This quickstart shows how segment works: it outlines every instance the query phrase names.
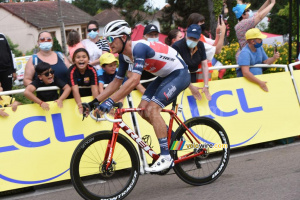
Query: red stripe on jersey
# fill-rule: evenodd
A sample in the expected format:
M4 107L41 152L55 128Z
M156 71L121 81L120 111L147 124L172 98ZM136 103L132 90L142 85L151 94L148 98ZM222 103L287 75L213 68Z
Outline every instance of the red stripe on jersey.
M93 72L94 76L95 85L99 84L98 83L96 70L93 68L95 67L93 67L89 65L88 64L88 69L89 69Z
M166 64L166 62L152 59L146 59L145 62L145 66L144 70L145 70L151 73L154 73L158 71L163 68Z
M159 53L168 54L169 46L162 43L154 42L150 42L150 46L154 51Z
M74 86L75 85L74 78L74 73L76 69L76 67L75 67L71 70L70 75L71 86Z

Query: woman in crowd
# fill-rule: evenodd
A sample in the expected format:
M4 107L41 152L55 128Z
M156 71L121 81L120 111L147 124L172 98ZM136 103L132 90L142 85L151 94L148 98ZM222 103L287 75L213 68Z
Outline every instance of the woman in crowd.
M174 29L170 31L165 39L165 44L170 45L168 46L172 46L176 41L181 40L184 36L184 35L181 31L177 29Z
M67 75L70 64L67 58L60 52L58 52L52 51L53 41L53 39L50 33L46 31L44 31L38 34L38 40L39 52L31 56L26 64L25 69L24 79L23 82L25 86L29 85L33 80L35 76L35 67L38 63L43 62L50 63L51 67L55 72L55 76L57 77L66 83L68 83Z
M80 36L78 32L74 29L69 32L67 42L69 54L69 61L71 61L73 56L74 51L79 48L84 48L84 47L80 40Z
M99 59L102 54L109 51L109 47L106 41L102 39L99 39L99 26L97 22L95 21L90 21L88 24L87 28L88 36L90 38L82 40L82 43L88 52L89 54L90 60L89 64L91 65L97 70L101 68L100 65Z

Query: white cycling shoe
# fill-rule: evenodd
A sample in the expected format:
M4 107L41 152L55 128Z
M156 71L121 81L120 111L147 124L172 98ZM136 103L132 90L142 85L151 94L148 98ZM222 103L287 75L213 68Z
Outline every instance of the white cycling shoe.
M170 160L163 156L160 156L156 162L150 167L146 167L145 170L145 171L150 172L159 172L163 170L168 169L174 166L174 162L172 158Z

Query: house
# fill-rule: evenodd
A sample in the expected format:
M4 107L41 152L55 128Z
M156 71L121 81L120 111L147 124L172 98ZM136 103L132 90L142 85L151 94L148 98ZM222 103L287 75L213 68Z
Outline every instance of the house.
M40 1L38 2L30 2L8 3L0 3L0 30L4 35L9 37L14 43L19 45L18 49L24 53L33 49L37 45L37 41L39 32L44 31L48 31L55 37L56 37L60 44L62 44L61 39L61 34L59 16L58 1ZM73 29L77 30L81 34L82 38L86 38L86 26L89 21L94 19L92 16L73 5L65 1L61 1L62 14L65 27L66 35Z
M105 25L114 20L122 19L124 20L125 18L120 14L121 10L118 8L116 8L112 7L111 9L107 9L94 16L94 19L99 23L100 35L103 35L103 30L105 26ZM147 21L149 23L156 25L160 31L160 22L159 24L158 18L161 18L161 11L159 11L155 14L153 15L149 15L143 12L139 11L135 11L133 14L133 16L137 15L138 13L142 16L143 20L143 21ZM145 25L142 23L135 24L137 25L140 24Z

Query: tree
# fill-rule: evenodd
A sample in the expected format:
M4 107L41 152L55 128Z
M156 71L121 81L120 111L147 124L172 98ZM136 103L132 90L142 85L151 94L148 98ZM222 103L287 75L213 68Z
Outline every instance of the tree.
M53 40L53 45L52 49L53 51L57 51L65 53L65 52L62 51L62 48L58 41L56 37L54 37Z
M236 0L227 0L226 2L228 10L228 18L227 22L229 27L229 36L227 37L227 41L230 43L234 41L235 39L236 41L236 36L234 27L237 23L237 20L235 15L234 12L232 12L233 7L235 7L237 3L236 4Z
M75 0L71 2L73 3L72 4L86 12L93 16L95 15L100 8L100 2L103 0Z
M21 51L16 48L20 45L16 44L14 44L9 37L6 37L6 38L11 50L15 56L15 57L19 57L23 55Z
M147 0L118 0L114 6L118 8L121 8L121 12L120 10L121 15L125 17L125 21L127 21L131 27L133 27L138 23L145 20L147 16L147 13L150 9L150 7L146 7L146 9L144 6ZM146 16L145 14L146 12Z

